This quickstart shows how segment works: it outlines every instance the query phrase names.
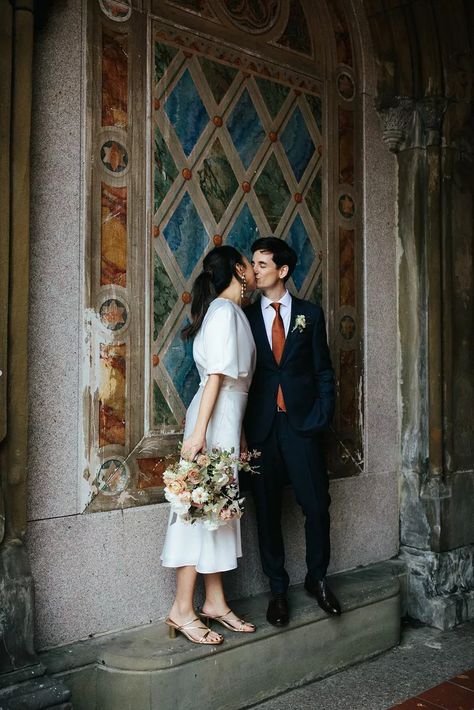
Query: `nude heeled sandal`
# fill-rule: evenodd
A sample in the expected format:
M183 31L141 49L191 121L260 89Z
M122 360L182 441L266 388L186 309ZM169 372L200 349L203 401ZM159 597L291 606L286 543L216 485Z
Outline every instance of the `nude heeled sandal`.
M227 613L221 616L213 616L203 613L199 614L201 619L206 626L210 626L210 621L216 621L229 630L234 632L243 633L254 633L257 627L249 622L238 618L230 620L226 620L226 617L233 613L231 609ZM238 626L234 626L233 623L238 623ZM252 629L245 628L251 625Z
M196 644L211 645L220 645L225 639L219 634L219 641L214 641L206 640L211 631L206 625L199 625L189 626L196 621L201 621L197 616L195 618L180 626L171 619L167 618L164 623L168 626L168 634L170 639L175 639L178 633L182 633L189 641ZM207 630L205 634L199 638L195 638L188 632L199 629L203 630L205 627Z

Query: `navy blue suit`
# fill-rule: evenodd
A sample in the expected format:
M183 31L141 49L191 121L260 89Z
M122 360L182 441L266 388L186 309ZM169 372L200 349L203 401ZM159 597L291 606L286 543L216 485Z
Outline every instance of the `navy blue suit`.
M328 480L321 434L329 425L333 415L335 396L334 376L327 340L323 310L315 304L292 297L290 326L280 364L276 362L266 333L260 301L248 307L245 311L252 330L257 350L257 365L249 393L244 425L249 448L261 451L261 457L257 462L260 473L250 478L256 505L260 551L263 569L269 578L272 593L285 592L290 582L284 566L284 549L281 528L281 507L282 489L289 478L305 516L306 558L309 576L315 580L325 577L329 559L329 503ZM281 385L287 413L277 412L276 399L279 384ZM295 327L296 316L305 316L305 327L301 330Z

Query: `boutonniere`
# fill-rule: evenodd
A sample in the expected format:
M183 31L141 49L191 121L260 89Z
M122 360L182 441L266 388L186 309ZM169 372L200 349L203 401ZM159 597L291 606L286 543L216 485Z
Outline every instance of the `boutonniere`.
M306 319L304 315L301 314L296 316L295 320L295 324L292 330L293 333L297 328L300 333L306 328L307 322L306 324Z

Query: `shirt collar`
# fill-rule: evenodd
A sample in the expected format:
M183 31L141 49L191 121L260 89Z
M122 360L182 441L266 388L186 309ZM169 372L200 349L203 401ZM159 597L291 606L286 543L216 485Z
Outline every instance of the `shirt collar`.
M291 303L291 296L288 290L285 290L285 292L278 302L282 305L286 307L290 307ZM271 304L275 302L262 294L261 297L261 305L263 311L272 305Z

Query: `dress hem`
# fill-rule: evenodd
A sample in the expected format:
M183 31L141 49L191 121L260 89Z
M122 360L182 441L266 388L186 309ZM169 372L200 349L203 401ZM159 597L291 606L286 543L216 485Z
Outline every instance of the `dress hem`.
M195 567L196 571L201 574L212 574L220 572L225 572L230 571L238 567L237 560L242 558L242 555L238 555L236 559L236 564L232 566L223 568L210 570L208 569L204 570L200 569L194 562L185 562L178 564L171 564L164 562L166 561L161 560L161 565L166 568L174 568L174 569L182 567L187 566Z

